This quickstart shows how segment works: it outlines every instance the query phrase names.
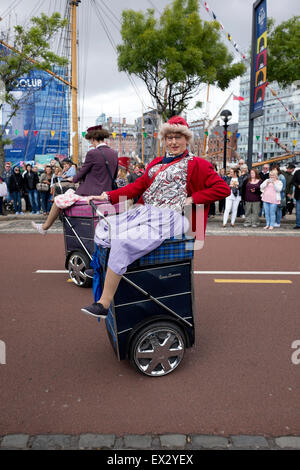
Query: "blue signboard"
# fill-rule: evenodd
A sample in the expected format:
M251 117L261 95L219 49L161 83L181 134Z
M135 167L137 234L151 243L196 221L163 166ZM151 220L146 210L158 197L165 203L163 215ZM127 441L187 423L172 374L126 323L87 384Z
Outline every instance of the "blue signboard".
M255 11L255 21L254 25L255 29L255 40L252 45L254 49L252 56L253 60L251 65L253 69L252 80L251 86L253 90L252 92L251 113L262 111L267 83L267 5L266 0L259 1L254 7Z
M16 115L9 122L5 130L5 136L12 142L5 146L5 159L14 162L39 160L39 156L50 155L54 156L59 155L69 156L69 150L70 124L69 103L69 87L45 71L34 69L28 74L15 81L12 87L12 93L15 93L21 101L21 106ZM11 109L9 105L5 103L2 108L2 120L2 127L6 124L7 120L11 113ZM54 70L59 76L64 76L67 70L58 67ZM7 49L0 43L0 52ZM6 53L11 53L8 49Z

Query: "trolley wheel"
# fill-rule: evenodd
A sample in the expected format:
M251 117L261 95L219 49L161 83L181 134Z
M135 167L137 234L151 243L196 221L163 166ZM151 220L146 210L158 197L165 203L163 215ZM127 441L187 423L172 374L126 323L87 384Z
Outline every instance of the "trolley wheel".
M131 342L129 358L134 367L140 372L152 377L163 376L173 371L180 363L184 357L185 349L185 339L184 334L181 328L172 322L161 321L157 321L145 327L136 334Z
M79 287L88 288L86 287L91 287L92 283L92 279L87 277L85 273L86 270L89 269L90 261L88 257L85 253L78 251L72 253L68 261L68 265L69 275L73 283Z

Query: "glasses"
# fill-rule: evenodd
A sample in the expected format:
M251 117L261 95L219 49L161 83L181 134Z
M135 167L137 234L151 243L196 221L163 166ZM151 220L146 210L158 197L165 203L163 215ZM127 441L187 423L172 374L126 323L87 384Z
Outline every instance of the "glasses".
M176 141L176 142L181 140L184 137L181 135L175 135L173 136L166 136L166 140L169 142L171 142L174 138Z

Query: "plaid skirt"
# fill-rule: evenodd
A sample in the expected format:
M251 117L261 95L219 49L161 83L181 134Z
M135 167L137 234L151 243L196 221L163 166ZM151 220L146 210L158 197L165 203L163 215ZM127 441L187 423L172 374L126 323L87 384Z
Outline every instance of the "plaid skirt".
M121 275L125 273L128 266L138 259L152 251L163 243L167 239L181 235L187 232L189 227L189 223L186 217L182 216L181 213L165 208L160 208L146 204L144 205L137 205L128 211L121 214L108 217L107 222L101 219L97 225L95 232L95 243L105 248L110 248L108 263L108 267L117 274Z

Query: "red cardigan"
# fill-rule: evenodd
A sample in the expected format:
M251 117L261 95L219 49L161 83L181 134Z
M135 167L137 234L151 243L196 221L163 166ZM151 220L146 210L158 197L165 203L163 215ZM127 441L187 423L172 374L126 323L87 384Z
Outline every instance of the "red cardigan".
M193 157L193 159L188 162L187 177L187 193L188 197L192 197L195 204L204 204L204 231L206 226L210 203L223 199L231 194L231 192L229 187L217 173L209 162L199 157ZM143 176L140 177L134 182L116 190L107 192L113 205L116 204L121 196L126 196L129 200L140 196L138 203L144 203L142 195L150 185L149 169L162 161L163 157L157 157L149 164Z

